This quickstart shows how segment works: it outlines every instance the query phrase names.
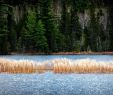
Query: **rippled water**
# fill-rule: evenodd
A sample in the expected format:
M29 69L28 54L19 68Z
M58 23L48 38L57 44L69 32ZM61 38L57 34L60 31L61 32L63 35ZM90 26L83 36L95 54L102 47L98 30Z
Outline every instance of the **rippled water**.
M45 72L47 73L39 74L38 73L32 74L0 74L0 95L113 95L113 74L55 74L51 72ZM75 60L78 59L84 59L86 58L95 59L98 61L113 61L113 56L111 55L58 55L40 56L30 56L19 55L15 56L3 56L9 59L17 59L15 60L24 59L28 59L38 61L42 61L59 58L66 58Z

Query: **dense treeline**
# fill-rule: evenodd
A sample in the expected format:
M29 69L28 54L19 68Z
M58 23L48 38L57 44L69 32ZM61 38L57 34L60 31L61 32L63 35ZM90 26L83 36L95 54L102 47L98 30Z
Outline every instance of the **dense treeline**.
M113 3L111 0L15 0L1 0L0 3L0 52L1 54L5 54L16 51L17 52L42 52L49 53L47 52L74 51L78 52L83 51L113 51ZM85 10L89 10L90 19L90 23L86 26L82 27L79 21L79 17L78 14L79 12L84 13ZM103 27L103 24L99 22L101 17L102 15L103 17L103 12L101 8L105 7L108 11L108 21L106 31ZM20 9L22 7L23 11L24 11L22 19L17 23L14 18L14 7L18 5ZM61 13L59 17L55 15L55 10L54 5L59 1L61 4L61 9L62 9ZM98 8L99 10L97 14L95 14L95 9Z

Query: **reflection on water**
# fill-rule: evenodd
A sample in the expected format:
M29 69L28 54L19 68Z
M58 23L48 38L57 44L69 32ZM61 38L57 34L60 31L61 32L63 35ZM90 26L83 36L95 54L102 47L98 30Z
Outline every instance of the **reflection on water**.
M36 74L0 74L0 95L112 95L113 93L113 83L112 85L113 79L113 74L55 74L51 72L45 72L47 73L40 74L34 73ZM58 56L54 55L48 56L23 56L17 55L19 56L5 56L6 58L17 59L15 60L24 59L28 59L33 60L42 61L59 58L66 58L75 60L76 59L85 59L83 58L95 59L98 61L102 61L100 60L107 61L111 61L113 60L113 56L109 55L90 55L92 56L86 55L73 55L75 56L69 55L64 55Z
M42 61L49 60L53 59L62 58L75 59L73 60L80 59L87 59L87 58L91 59L95 59L99 61L103 60L106 61L112 61L113 59L113 55L37 55L39 56L35 55L30 55L32 56L28 55L15 55L17 56L13 55L9 55L5 56L0 56L3 57L13 59L19 60L22 59L28 59L36 61Z

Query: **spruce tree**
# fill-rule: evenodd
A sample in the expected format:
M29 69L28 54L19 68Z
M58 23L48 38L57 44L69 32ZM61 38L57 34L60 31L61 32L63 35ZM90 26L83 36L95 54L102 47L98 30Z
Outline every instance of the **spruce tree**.
M37 23L36 21L35 31L34 29L33 37L35 44L35 46L34 46L36 50L36 51L43 52L47 52L48 51L48 47L47 40L45 36L45 29L43 24L41 20L40 19Z
M64 38L60 38L58 37L63 37L62 34L60 34L56 21L52 10L52 2L53 4L52 0L43 0L42 5L42 20L44 24L45 29L46 29L45 33L47 40L48 45L49 47L49 51L52 52L56 52L60 49L58 48L62 45L58 46L58 40L61 39L61 40Z
M0 4L0 53L3 54L7 54L8 52L9 45L8 38L8 25L7 27L8 23L7 20L8 10L8 6L4 4Z

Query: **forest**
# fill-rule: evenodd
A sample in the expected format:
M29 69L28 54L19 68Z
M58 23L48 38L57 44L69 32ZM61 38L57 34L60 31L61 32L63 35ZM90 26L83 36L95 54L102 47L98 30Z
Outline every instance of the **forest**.
M0 54L9 54L12 52L17 52L21 53L30 52L47 53L52 52L81 52L86 51L86 52L90 51L95 52L104 52L109 51L109 52L113 51L113 1L111 0L0 0Z

